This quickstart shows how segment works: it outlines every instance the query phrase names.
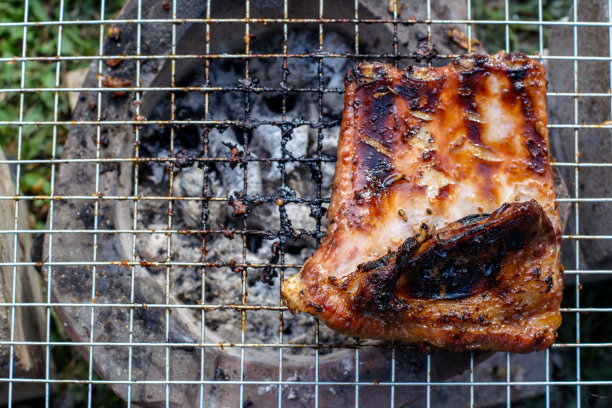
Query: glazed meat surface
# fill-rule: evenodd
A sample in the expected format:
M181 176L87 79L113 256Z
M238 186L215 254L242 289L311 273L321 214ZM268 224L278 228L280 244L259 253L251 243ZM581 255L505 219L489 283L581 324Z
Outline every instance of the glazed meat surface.
M298 274L282 282L282 293L290 311L310 313L336 331L363 338L403 340L456 350L476 349L527 352L549 348L561 321L562 267L560 263L561 226L556 203L548 147L545 68L524 55L500 53L491 56L467 55L442 68L414 67L403 72L383 63L365 63L346 74L345 104L332 197L327 215L331 224L321 245Z

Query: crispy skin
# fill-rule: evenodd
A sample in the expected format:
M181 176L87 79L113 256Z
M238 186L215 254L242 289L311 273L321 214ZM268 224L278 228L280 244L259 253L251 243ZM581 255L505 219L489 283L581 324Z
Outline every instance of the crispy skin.
M545 349L554 342L555 332L561 322L562 268L560 262L561 226L556 204L548 148L545 69L542 65L522 55L501 53L491 56L467 55L442 68L417 67L409 71L399 71L392 66L378 63L363 64L347 73L344 114L332 197L328 213L331 225L319 249L307 260L300 273L283 282L282 294L291 311L310 313L337 331L359 337L381 339L398 339L457 350L481 349L526 352Z

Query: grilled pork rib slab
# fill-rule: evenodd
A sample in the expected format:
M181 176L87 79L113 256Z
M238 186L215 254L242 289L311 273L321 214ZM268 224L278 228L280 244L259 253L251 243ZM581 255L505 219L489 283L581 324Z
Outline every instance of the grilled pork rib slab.
M298 274L282 282L282 296L291 311L311 313L331 328L352 336L377 339L397 339L456 350L476 349L527 352L549 348L561 321L562 267L560 263L561 225L556 203L548 147L545 70L542 65L522 55L501 52L491 56L467 55L442 68L416 67L402 72L387 64L365 63L347 73L344 111L333 190L328 215L331 224L321 245Z

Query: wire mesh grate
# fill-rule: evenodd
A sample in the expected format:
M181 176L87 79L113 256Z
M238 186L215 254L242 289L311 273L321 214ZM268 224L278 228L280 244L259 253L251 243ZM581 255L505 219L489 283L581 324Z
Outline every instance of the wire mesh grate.
M7 154L0 162L12 171L15 190L0 192L10 222L0 232L13 246L0 260L8 292L0 303L10 328L0 339L7 361L0 374L8 407L24 403L24 389L42 388L32 405L59 405L66 390L81 396L80 405L297 406L362 405L461 406L608 406L612 381L610 373L612 338L605 321L612 306L602 290L611 275L612 237L605 215L612 189L611 167L612 7L609 1L552 0L522 1L407 2L393 0L372 6L358 0L335 2L320 0L306 2L249 0L222 5L184 0L130 0L116 17L105 0L97 1L95 14L86 19L76 18L70 1L57 0L43 19L36 1L14 3L24 20L0 18L0 29L21 40L17 52L0 56L9 80L0 79L0 100L15 104L0 117L0 131ZM385 60L401 68L411 64L445 64L461 54L484 49L522 52L545 63L549 72L549 126L555 168L568 186L557 202L569 212L564 233L565 292L562 313L564 321L556 345L535 357L468 353L451 365L464 373L440 375L440 356L419 353L414 346L335 337L311 317L302 338L294 333L299 325L280 300L279 281L299 271L305 255L323 236L335 156L329 153L328 135L338 133L339 118L331 107L345 91L333 78L333 68L368 60ZM20 300L20 276L33 267L47 275L42 299ZM19 317L23 310L42 310L44 328L39 338L19 337ZM95 52L66 49L66 29L96 34ZM20 349L41 349L40 371L26 376L17 369L17 354ZM56 350L75 348L86 358L67 372ZM235 297L215 297L220 273L237 282ZM183 270L195 271L193 298L179 297ZM34 34L46 29L56 40L54 50L38 51ZM185 116L181 111L187 94L200 94L198 116ZM198 192L185 195L184 178L188 168L196 169ZM68 85L66 71L89 66L89 74L75 86ZM34 156L28 149L38 131L50 147ZM235 256L220 256L218 248L224 240L238 242ZM184 237L197 243L197 258L183 255ZM274 335L260 337L253 322L268 321ZM431 42L440 48L436 54L418 54L417 44ZM185 148L184 133L197 128L198 146ZM192 203L197 209L197 222L187 225L181 220ZM125 402L98 400L109 385ZM20 252L20 241L36 237L32 255ZM235 175L233 191L217 180L220 173ZM31 227L23 208L31 209L44 222ZM252 222L257 212L266 210L274 224ZM255 293L255 284L273 288L263 302ZM32 111L47 96L52 107L37 116ZM143 245L163 248L158 257L143 256ZM226 333L210 324L225 319L235 327ZM32 172L41 175L43 187L33 188L28 181ZM313 112L296 113L293 105L309 102ZM50 78L35 78L41 66L52 67ZM294 153L302 131L309 149ZM67 96L80 95L70 116ZM152 151L151 132L165 135ZM269 177L274 189L268 192L258 182ZM216 217L220 210L233 213L221 224ZM271 136L265 151L259 138L267 131ZM296 226L300 211L306 211L309 221ZM294 79L301 69L310 80L297 83ZM157 224L147 220L153 208L158 210ZM265 102L271 113L263 118L259 104ZM295 187L299 171L309 180ZM142 361L150 359L150 373L142 371ZM262 242L271 250L262 262ZM452 40L449 29L464 33ZM132 78L117 81L117 71ZM153 111L167 107L167 112L156 116ZM218 75L242 67L226 78ZM196 71L197 82L185 80ZM57 336L64 329L71 338ZM452 43L442 47L440 37Z

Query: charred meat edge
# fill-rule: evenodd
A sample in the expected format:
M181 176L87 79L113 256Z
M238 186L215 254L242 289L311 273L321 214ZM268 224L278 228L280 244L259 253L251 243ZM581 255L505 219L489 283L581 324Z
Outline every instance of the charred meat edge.
M398 308L397 299L406 298L461 300L494 287L504 261L533 242L542 239L554 243L555 235L553 226L540 205L534 200L524 202L504 204L492 214L480 214L467 216L437 231L431 231L423 224L420 232L404 241L400 248L374 261L359 264L357 270L337 282L338 287L349 294L355 301L359 309L372 312L385 313Z

